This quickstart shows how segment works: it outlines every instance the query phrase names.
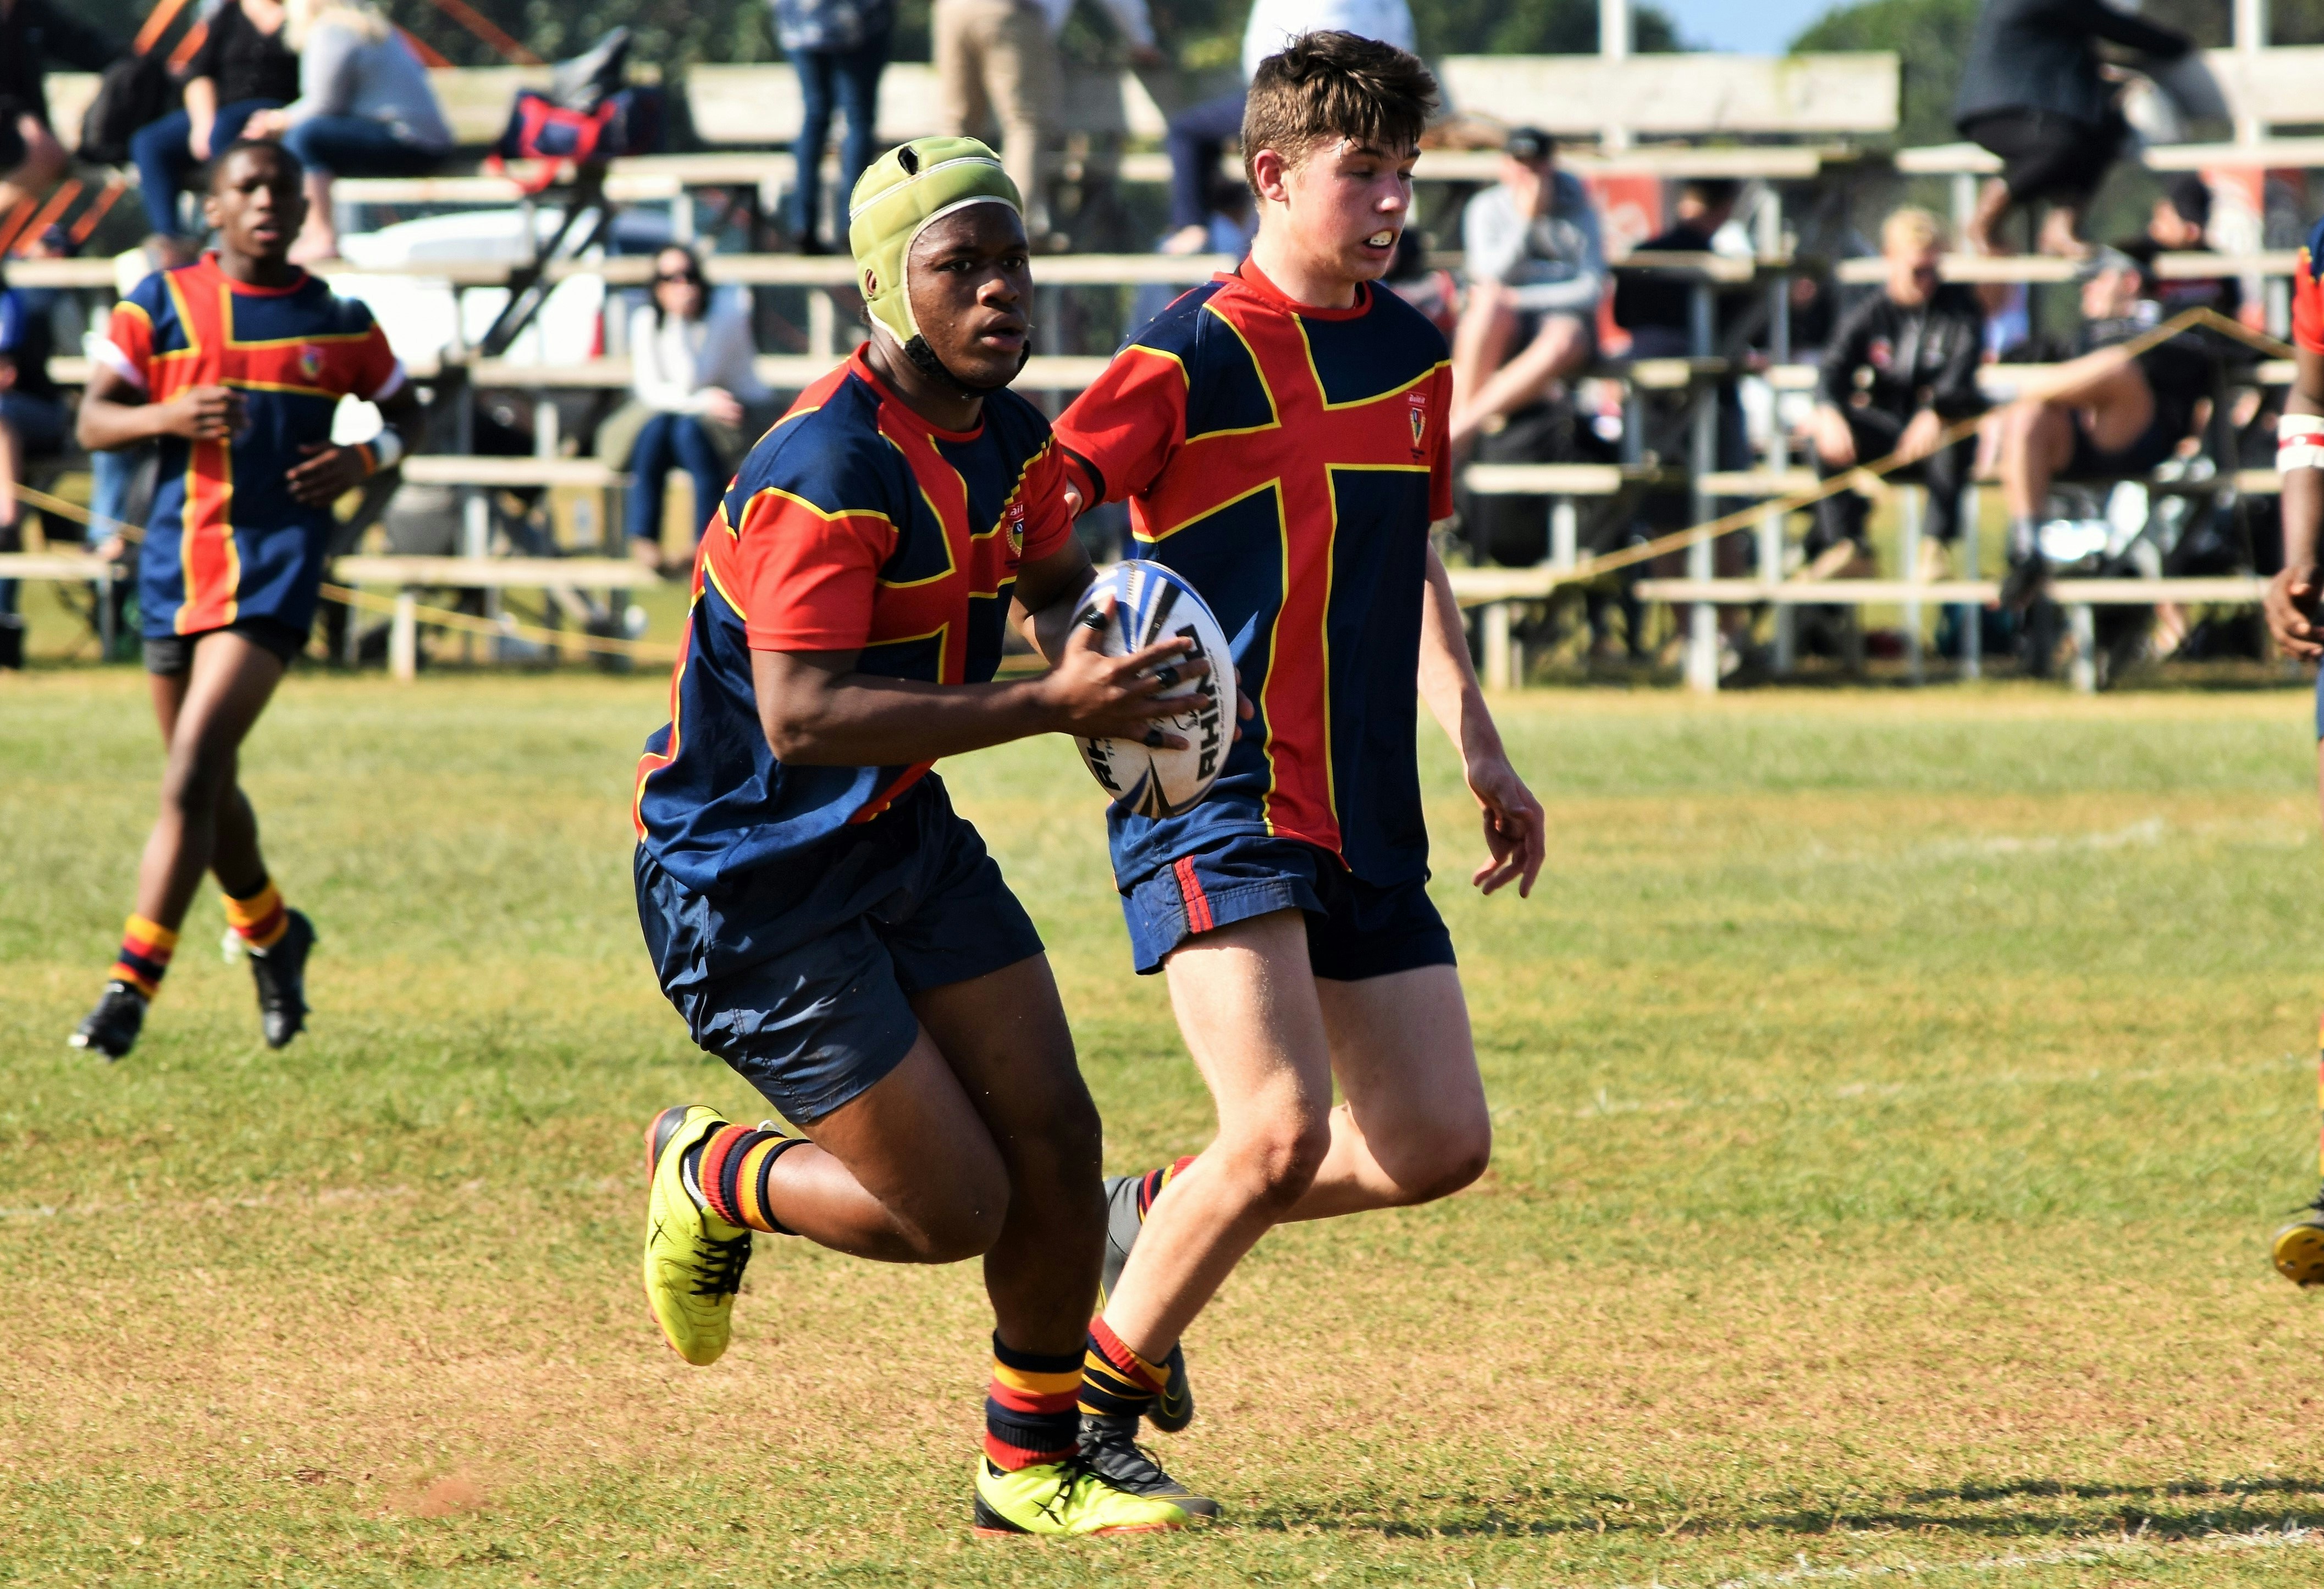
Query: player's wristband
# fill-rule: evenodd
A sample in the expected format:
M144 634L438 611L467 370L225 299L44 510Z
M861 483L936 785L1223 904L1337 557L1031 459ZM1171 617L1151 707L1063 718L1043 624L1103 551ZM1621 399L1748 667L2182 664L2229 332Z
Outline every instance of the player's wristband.
M2324 468L2324 416L2286 413L2280 418L2278 428L2279 442L2276 464L2279 473L2287 473L2292 470Z

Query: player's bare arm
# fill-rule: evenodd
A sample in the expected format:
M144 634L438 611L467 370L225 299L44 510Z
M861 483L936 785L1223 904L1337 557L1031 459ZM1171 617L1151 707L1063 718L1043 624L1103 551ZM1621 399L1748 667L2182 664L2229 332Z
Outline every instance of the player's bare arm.
M78 443L88 450L113 450L169 436L208 441L226 440L244 423L242 395L226 386L208 385L190 388L163 403L150 402L145 393L118 371L99 364L95 370L79 409L77 428Z
M2284 552L2283 566L2269 582L2263 600L2265 617L2276 644L2291 656L2310 661L2324 656L2324 621L2319 621L2319 593L2324 592L2324 572L2319 568L2319 524L2324 524L2324 354L2302 347L2298 350L2295 380L2286 405L2279 457L2282 483L2281 511Z
M285 473L293 499L310 506L329 505L382 467L376 445L344 445L317 442L302 446L303 460ZM387 430L395 432L394 454L399 456L407 449L410 438L403 427L420 415L420 403L409 381L377 403Z
M932 760L1048 731L1085 737L1143 739L1157 735L1159 746L1182 749L1185 740L1155 726L1182 708L1156 697L1185 678L1200 675L1204 665L1182 661L1193 643L1178 637L1123 657L1103 654L1101 629L1067 623L1071 632L1057 644L1056 666L1038 677L980 684L942 684L855 673L856 652L753 652L753 684L770 748L781 761L800 765L893 766ZM1084 576L1074 592L1086 587L1087 557L1076 545L1042 563L1078 562ZM1063 605L1069 621L1073 602L1050 600L1035 615L1037 621ZM1046 592L1063 582L1036 578L1036 590Z
M1418 684L1424 701L1461 754L1468 787L1480 804L1489 859L1472 873L1472 883L1488 896L1515 880L1522 896L1528 896L1545 858L1545 816L1542 806L1509 762L1474 671L1449 575L1433 546L1428 551Z

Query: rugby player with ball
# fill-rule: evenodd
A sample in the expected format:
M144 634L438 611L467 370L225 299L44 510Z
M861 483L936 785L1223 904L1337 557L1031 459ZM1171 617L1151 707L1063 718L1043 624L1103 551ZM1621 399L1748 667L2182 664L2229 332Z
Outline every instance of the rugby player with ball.
M853 193L849 234L873 335L843 366L808 389L749 454L701 542L667 724L648 739L634 795L636 901L659 983L699 1043L750 1081L795 1129L732 1124L704 1105L666 1108L645 1129L650 1184L642 1277L651 1309L672 1348L698 1366L722 1355L754 1233L794 1235L874 1261L945 1263L981 1254L996 1326L973 1516L983 1533L1089 1534L1182 1527L1196 1508L1120 1487L1077 1459L1082 1352L1105 1240L1099 1125L1038 936L973 827L954 813L931 765L938 758L1048 731L1176 748L1185 742L1157 723L1183 708L1157 696L1203 675L1176 637L1119 657L1099 648L1110 610L1072 621L1090 577L1046 418L1009 387L1027 356L1031 286L1019 196L991 151L971 138L904 143L868 169ZM1040 678L991 682L1011 610L1056 666ZM934 1342L894 1368L899 1394L938 1378Z
M1491 857L1471 877L1489 895L1512 881L1527 893L1544 859L1543 810L1509 763L1477 684L1450 582L1430 543L1432 523L1451 515L1449 359L1442 334L1379 282L1393 262L1412 200L1411 170L1436 87L1420 60L1387 44L1333 31L1296 38L1254 76L1240 140L1260 227L1243 265L1183 296L1130 342L1056 424L1056 442L1084 501L1129 501L1137 553L1181 574L1229 636L1249 714L1208 796L1169 815L1112 804L1108 824L1138 971L1166 973L1182 1034L1217 1104L1218 1134L1199 1156L1110 1185L1109 1279L1087 1343L1080 1459L1129 1490L1201 1506L1134 1444L1140 1417L1176 1429L1193 1414L1179 1339L1240 1258L1276 1224L1430 1201L1471 1182L1489 1162L1490 1125L1449 935L1427 894L1427 842L1416 763L1416 695L1455 742Z

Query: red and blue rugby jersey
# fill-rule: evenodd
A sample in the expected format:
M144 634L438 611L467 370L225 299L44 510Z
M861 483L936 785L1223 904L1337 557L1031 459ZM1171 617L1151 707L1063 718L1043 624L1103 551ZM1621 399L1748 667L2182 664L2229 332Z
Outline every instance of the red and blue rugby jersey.
M1383 886L1425 876L1427 849L1416 767L1416 681L1429 524L1452 510L1446 428L1451 375L1443 333L1394 293L1361 286L1354 307L1331 311L1292 303L1250 262L1183 296L1130 341L1056 425L1057 442L1087 501L1129 500L1137 556L1157 559L1185 575L1213 610L1231 644L1245 693L1257 707L1211 796L1178 817L1109 816L1118 884L1126 890L1218 833L1260 832L1299 838L1339 856L1357 877Z
M263 288L231 282L211 253L191 265L147 277L114 309L107 339L97 347L104 363L159 403L198 385L225 385L242 392L248 425L228 442L161 438L159 484L140 556L142 631L149 637L200 633L250 616L273 619L303 631L312 621L332 521L329 508L301 505L290 494L285 475L304 458L302 445L329 440L334 412L343 395L375 400L402 385L404 372L365 305L335 297L323 282L301 271L283 288Z
M785 766L772 756L757 711L751 652L856 652L858 673L953 684L989 681L999 661L1019 564L1061 550L1073 532L1047 418L1026 400L1006 390L985 398L980 427L965 434L937 430L890 392L858 354L806 391L750 453L706 531L696 562L691 612L671 681L671 721L649 738L638 770L632 816L641 844L685 887L704 893L885 809L927 771L929 763L903 767Z
M2319 271L2324 271L2324 221L2319 221L2303 245L2292 280L2292 338L2297 346L2309 352L2324 353L2324 281L2319 281Z

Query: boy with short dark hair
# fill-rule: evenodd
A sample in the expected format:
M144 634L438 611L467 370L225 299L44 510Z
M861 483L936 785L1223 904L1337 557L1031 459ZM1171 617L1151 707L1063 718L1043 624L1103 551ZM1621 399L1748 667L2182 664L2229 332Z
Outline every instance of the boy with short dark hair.
M78 415L78 440L93 451L161 442L160 483L143 543L138 576L145 662L168 750L160 814L143 855L136 901L102 998L69 1041L117 1061L130 1051L170 962L185 914L206 870L217 874L231 931L249 954L267 1045L285 1046L305 1024L304 965L316 934L303 914L286 907L260 852L255 815L237 780L238 750L313 625L336 500L404 450L399 426L419 407L402 368L369 310L287 261L306 209L300 161L272 142L233 143L217 160L204 208L220 247L194 263L146 277L115 311ZM388 427L372 445L335 445L329 438L339 400L349 395L378 404Z
M1139 972L1166 971L1182 1033L1218 1105L1219 1134L1200 1156L1110 1184L1110 1278L1089 1336L1082 1402L1081 1460L1128 1488L1165 1495L1185 1493L1134 1445L1140 1416L1174 1429L1193 1415L1179 1337L1245 1253L1275 1224L1426 1201L1464 1187L1486 1167L1491 1132L1449 934L1427 895L1427 838L1416 767L1416 689L1460 749L1492 857L1471 879L1488 894L1514 880L1527 893L1543 860L1543 812L1505 756L1475 677L1450 583L1431 545L1431 524L1452 512L1444 336L1395 294L1379 289L1407 220L1418 137L1435 96L1433 78L1411 54L1344 32L1308 33L1264 62L1254 79L1242 138L1260 229L1242 267L1186 294L1130 342L1056 428L1084 500L1130 501L1135 556L1160 560L1187 576L1222 620L1254 712L1211 795L1176 818L1110 815L1113 860Z

